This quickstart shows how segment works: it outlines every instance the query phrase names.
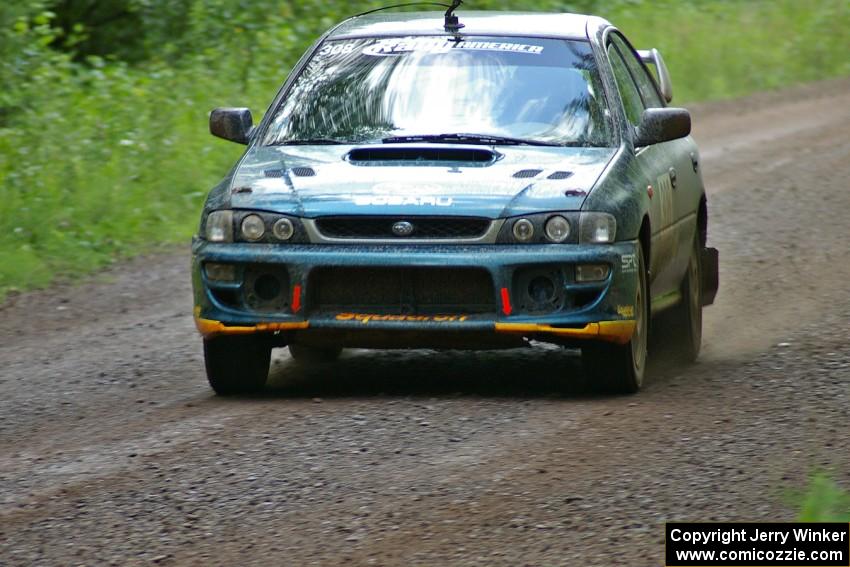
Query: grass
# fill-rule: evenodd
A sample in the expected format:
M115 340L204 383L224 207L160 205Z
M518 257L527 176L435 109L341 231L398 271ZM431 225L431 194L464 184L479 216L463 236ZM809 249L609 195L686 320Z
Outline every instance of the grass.
M832 480L821 472L811 478L809 485L804 493L796 499L800 500L798 520L805 522L850 522L850 493L844 491Z
M187 0L190 6L185 35L175 39L162 39L149 59L132 65L114 59L90 58L82 63L47 46L57 37L46 0L25 1L0 7L0 300L10 289L30 289L80 275L162 243L186 242L194 231L205 194L237 159L241 147L211 138L207 132L207 111L214 106L250 106L258 116L264 109L301 53L322 31L345 16L380 3L311 0L295 3L260 0L235 12L228 0ZM850 74L846 29L850 28L850 5L844 0L797 1L787 0L657 0L620 0L561 2L552 0L500 2L483 0L468 3L479 9L592 10L616 23L638 47L656 46L663 51L674 80L677 103L732 97L790 84Z
M815 81L830 77L850 75L849 42L845 28L850 22L850 3L828 0L805 2L786 0L725 0L694 2L662 0L652 3L652 10L643 2L623 3L613 9L609 19L623 31L637 47L654 46L661 50L673 78L677 103L730 98L798 83Z

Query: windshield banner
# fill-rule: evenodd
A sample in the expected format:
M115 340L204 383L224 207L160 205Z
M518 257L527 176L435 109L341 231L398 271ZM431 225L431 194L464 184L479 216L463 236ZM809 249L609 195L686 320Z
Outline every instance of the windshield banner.
M456 50L490 51L520 53L539 55L545 50L543 46L518 43L485 41L458 40L446 37L412 37L410 38L399 38L381 39L372 44L365 47L362 51L363 55L376 56L391 56L414 52L423 53L445 53Z

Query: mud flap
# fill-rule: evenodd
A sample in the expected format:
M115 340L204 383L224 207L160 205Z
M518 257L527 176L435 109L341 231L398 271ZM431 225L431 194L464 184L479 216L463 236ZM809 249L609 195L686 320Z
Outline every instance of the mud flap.
M702 248L701 255L702 283L702 301L704 307L713 304L719 287L719 253L717 248Z

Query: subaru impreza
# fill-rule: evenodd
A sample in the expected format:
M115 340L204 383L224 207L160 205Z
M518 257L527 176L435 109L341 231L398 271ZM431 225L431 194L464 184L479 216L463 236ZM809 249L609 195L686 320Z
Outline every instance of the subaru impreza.
M213 390L222 395L255 391L266 384L272 348L287 346L295 360L333 360L345 348L424 348L469 349L515 348L539 340L580 349L589 382L608 391L630 393L644 382L652 317L664 312L669 346L692 361L700 351L703 306L713 303L718 281L718 251L707 246L707 202L689 112L673 107L670 75L658 50L638 51L608 20L586 15L479 12L456 13L457 1L447 13L377 12L350 18L324 34L297 63L258 125L246 108L218 108L210 114L211 134L248 146L238 162L208 196L193 245L194 315L203 340L207 375Z

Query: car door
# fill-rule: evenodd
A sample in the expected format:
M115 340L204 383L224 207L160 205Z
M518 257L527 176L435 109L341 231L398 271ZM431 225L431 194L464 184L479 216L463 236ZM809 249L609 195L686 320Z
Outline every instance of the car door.
M646 187L651 197L652 246L650 263L653 283L652 295L657 298L666 294L676 292L687 265L688 255L691 249L690 240L694 233L698 196L695 201L694 167L691 162L691 147L696 152L692 141L688 138L644 147L635 147L636 162L647 183ZM639 122L639 115L645 108L661 108L665 106L653 79L635 51L619 33L614 32L609 35L609 56L615 69L615 76L619 74L618 83L623 82L626 88L639 95L633 104L635 108L629 122L635 128Z
M676 240L671 231L673 219L672 189L663 182L669 168L663 158L663 153L653 147L635 148L634 165L631 173L635 191L647 191L650 196L650 206L651 240L649 266L652 296L662 295L670 291L670 279L669 275L671 260L675 256ZM607 53L620 96L628 128L632 134L632 140L640 121L645 105L635 82L622 55L613 40L616 34L611 34L606 45Z
M699 169L698 149L691 136L661 144L656 147L667 155L663 157L671 164L668 170L668 177L662 180L672 186L673 222L672 231L678 243L675 256L671 268L671 273L676 282L680 281L686 270L697 228L697 213L704 194L702 178ZM632 47L621 36L616 35L614 40L623 54L626 63L636 82L646 108L665 106L656 82L643 62Z

